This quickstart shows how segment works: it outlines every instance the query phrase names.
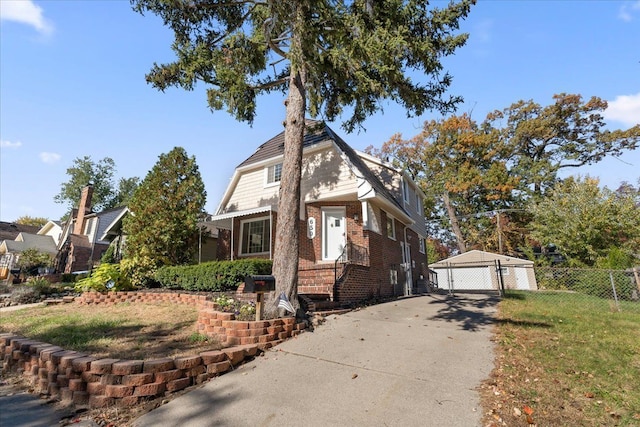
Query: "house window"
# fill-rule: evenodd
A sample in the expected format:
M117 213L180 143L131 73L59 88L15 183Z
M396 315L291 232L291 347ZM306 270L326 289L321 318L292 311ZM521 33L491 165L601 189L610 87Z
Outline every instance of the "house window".
M267 185L273 185L278 183L281 181L282 169L282 163L277 163L279 164L272 165L266 168L266 181Z
M95 228L97 220L96 218L91 218L87 220L86 221L84 235L88 236L90 241L93 241Z
M387 215L387 237L391 239L396 240L395 220L392 216Z
M398 283L398 274L397 270L393 269L391 270L390 271L390 284L393 285L397 285Z
M419 239L419 249L420 253L426 253L426 248L425 239L421 237Z
M410 192L409 185L406 179L403 179L403 197L405 205L410 203Z
M243 221L241 227L241 254L262 254L270 252L270 222L269 218L261 218L256 220Z
M421 198L419 192L416 191L416 212L422 215L424 214L423 205L422 199Z

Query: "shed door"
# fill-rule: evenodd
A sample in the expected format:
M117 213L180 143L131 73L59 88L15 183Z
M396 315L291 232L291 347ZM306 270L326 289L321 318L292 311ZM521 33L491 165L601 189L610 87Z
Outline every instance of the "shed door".
M339 258L343 251L345 246L345 226L346 220L344 207L322 208L323 225L322 246L323 260L335 260Z
M514 267L516 283L516 288L518 289L529 290L530 288L527 271L527 269L522 267Z

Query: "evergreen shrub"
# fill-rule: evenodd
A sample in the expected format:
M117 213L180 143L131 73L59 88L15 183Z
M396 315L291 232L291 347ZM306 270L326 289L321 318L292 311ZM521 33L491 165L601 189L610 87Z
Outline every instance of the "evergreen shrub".
M265 259L244 259L229 261L212 261L196 265L182 266L165 266L158 269L154 278L159 282L161 287L174 290L180 290L214 292L234 291L247 275L258 275L271 274L272 261Z

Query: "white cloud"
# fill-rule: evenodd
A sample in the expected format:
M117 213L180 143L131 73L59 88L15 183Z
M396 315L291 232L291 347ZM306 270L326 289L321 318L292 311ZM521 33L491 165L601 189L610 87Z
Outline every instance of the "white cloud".
M39 156L42 162L49 164L52 164L57 162L61 159L61 155L56 153L46 152L40 152Z
M0 147L3 148L18 148L22 146L22 142L18 141L14 142L7 140L0 140Z
M612 101L608 101L608 107L603 114L606 119L609 120L617 121L629 126L634 126L640 123L640 92L633 95L622 95L618 96Z
M47 35L52 33L54 28L52 23L43 16L43 9L37 5L31 0L0 0L0 16L1 20L13 21L33 26L38 32Z
M635 14L640 12L640 0L636 0L632 2L626 2L622 4L619 10L618 17L625 22L629 22L633 20Z

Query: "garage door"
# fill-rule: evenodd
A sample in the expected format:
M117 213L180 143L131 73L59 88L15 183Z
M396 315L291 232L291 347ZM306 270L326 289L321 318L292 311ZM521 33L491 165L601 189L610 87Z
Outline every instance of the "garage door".
M456 291L457 290L494 290L495 288L491 279L491 267L469 267L467 268L433 269L438 272L438 284L441 289Z

